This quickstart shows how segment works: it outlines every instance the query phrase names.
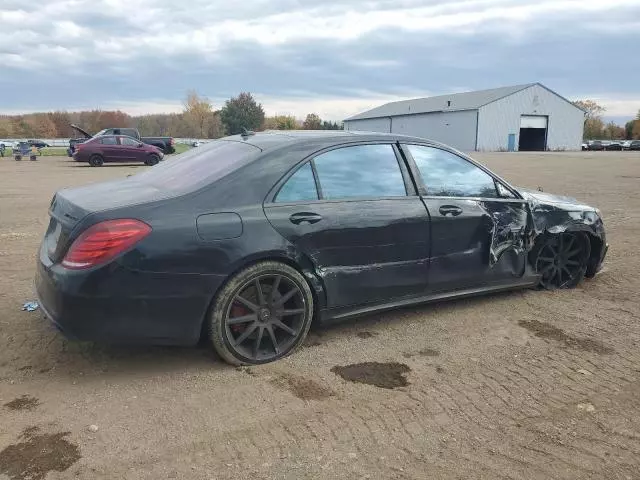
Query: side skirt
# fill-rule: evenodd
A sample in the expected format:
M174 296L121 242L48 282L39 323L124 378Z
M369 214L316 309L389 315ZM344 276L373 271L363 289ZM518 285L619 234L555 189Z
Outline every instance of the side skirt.
M467 289L434 293L417 297L404 298L385 303L330 309L324 310L320 312L320 323L331 323L340 321L344 319L410 306L474 296L505 291L534 287L538 284L539 280L537 276L523 279L516 283L479 287Z

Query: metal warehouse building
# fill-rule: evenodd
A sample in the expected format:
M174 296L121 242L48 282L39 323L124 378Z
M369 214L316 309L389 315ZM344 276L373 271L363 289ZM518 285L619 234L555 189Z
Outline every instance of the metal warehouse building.
M575 106L571 102L539 83L533 83L486 90L401 101L389 103L346 119L344 123L346 130L385 132L418 136L441 142L463 151L536 151L561 149L580 150L582 141L584 121L584 111Z

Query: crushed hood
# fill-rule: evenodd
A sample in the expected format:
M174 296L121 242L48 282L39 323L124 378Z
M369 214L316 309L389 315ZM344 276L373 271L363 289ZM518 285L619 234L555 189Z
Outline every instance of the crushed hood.
M517 190L525 199L537 205L548 205L557 208L575 211L594 211L593 207L586 205L572 197L552 194L540 191L521 188L518 187Z

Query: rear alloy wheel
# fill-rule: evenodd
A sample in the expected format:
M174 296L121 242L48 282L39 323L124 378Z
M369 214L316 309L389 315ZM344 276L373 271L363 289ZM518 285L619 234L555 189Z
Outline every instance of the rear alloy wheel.
M99 155L92 155L89 160L89 162L90 166L95 167L99 167L103 165L104 161L103 157Z
M145 161L145 164L149 166L151 166L155 165L160 162L159 156L155 154L151 154Z
M236 275L223 287L216 300L210 319L210 336L216 351L226 361L235 365L261 364L271 362L290 354L304 341L311 324L314 306L312 293L304 277L297 270L278 262L263 262L248 268Z
M539 285L546 289L573 288L581 282L585 274L590 254L590 243L586 234L573 232L546 236L535 250L535 269L541 276Z

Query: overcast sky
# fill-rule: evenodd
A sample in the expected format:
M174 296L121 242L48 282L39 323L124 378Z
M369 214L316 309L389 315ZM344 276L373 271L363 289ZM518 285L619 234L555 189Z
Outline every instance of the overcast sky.
M132 114L178 111L187 90L191 88L212 99L217 109L228 97L250 90L264 106L267 114L291 114L301 117L312 111L337 120L391 100L487 88L540 81L569 99L594 98L607 107L607 115L618 119L634 116L640 107L640 61L636 53L640 38L640 0L321 0L0 0L0 112L11 113L57 109L121 109Z

